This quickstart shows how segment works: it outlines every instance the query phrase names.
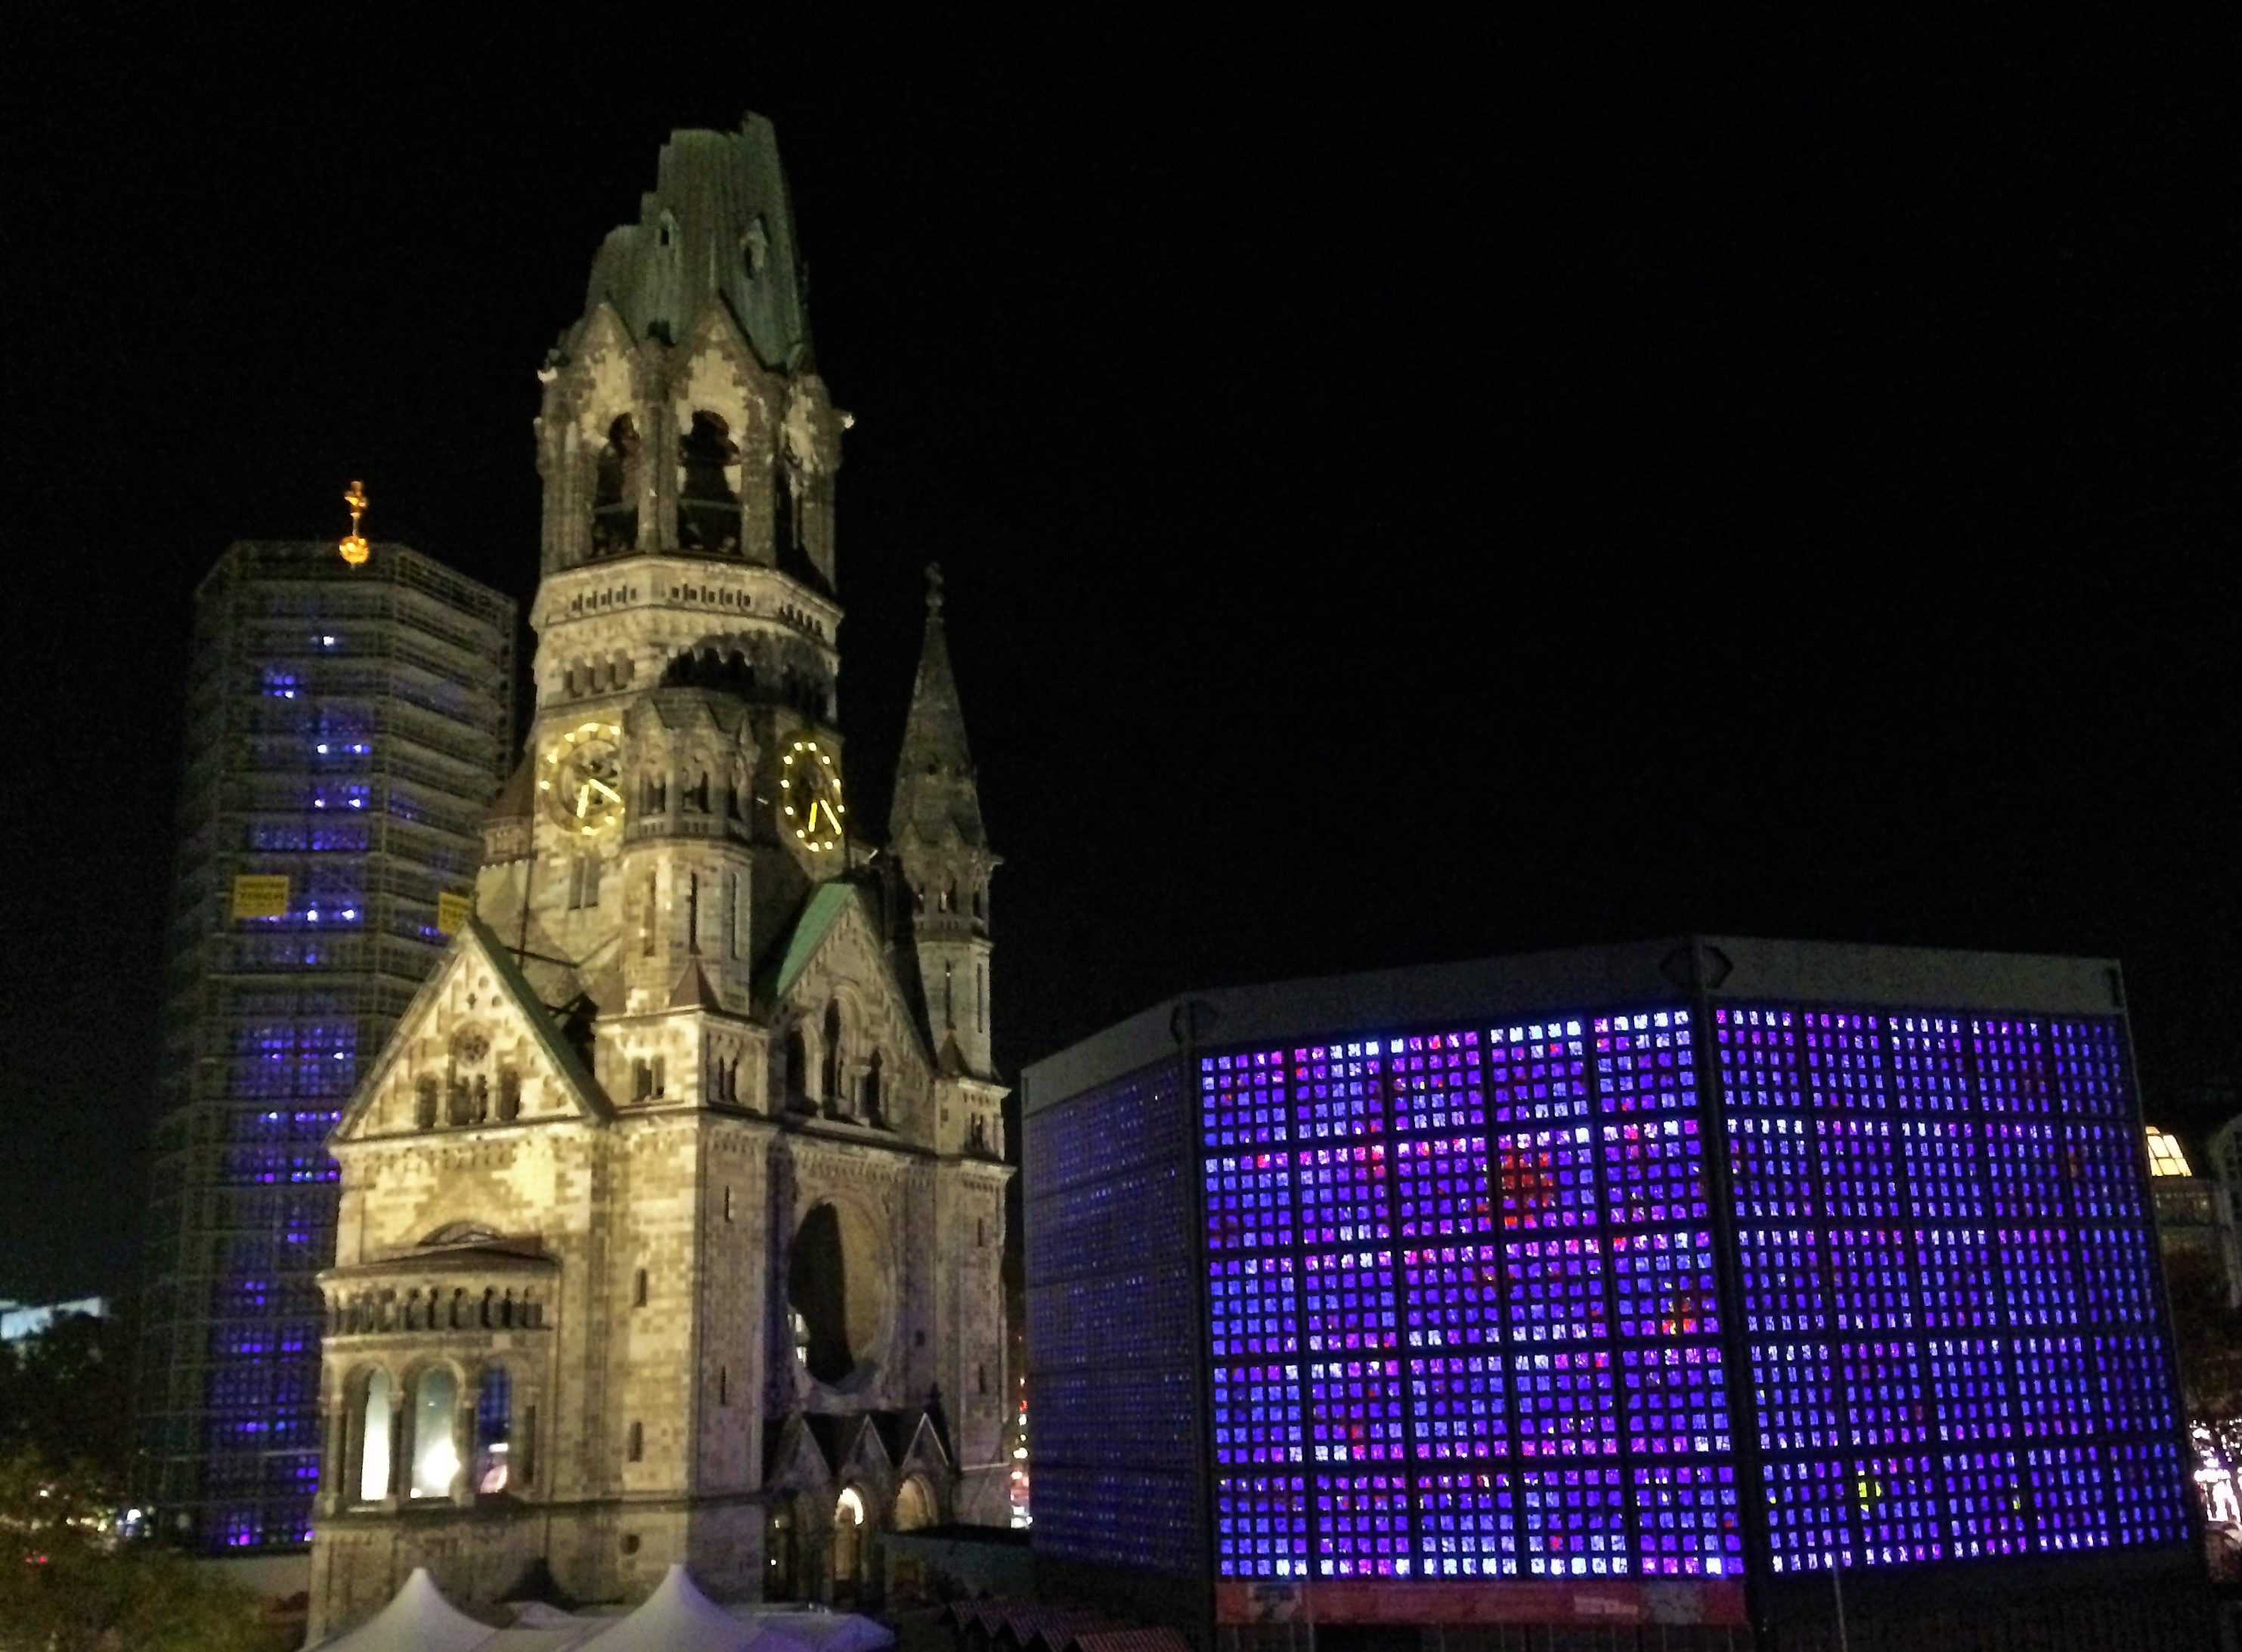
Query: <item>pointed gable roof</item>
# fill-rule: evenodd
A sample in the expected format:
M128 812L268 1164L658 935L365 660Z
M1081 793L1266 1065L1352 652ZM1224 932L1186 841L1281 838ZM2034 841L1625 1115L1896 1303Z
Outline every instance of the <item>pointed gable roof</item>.
M437 968L416 993L376 1062L359 1084L330 1138L332 1142L349 1140L407 1047L409 1033L429 1015L461 969L480 963L487 966L507 1007L514 1011L580 1115L606 1119L613 1113L597 1081L496 935L478 916L470 915Z
M943 618L943 584L938 564L928 566L927 616L922 652L898 761L889 830L896 840L913 836L928 844L943 843L953 834L967 846L985 849L987 843L959 698L948 652Z

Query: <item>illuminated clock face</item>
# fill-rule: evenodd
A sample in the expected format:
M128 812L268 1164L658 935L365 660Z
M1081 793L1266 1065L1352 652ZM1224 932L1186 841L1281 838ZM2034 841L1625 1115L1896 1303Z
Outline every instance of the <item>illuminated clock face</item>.
M594 837L620 823L624 813L620 759L620 730L612 724L593 721L557 734L546 745L540 759L538 790L552 819L563 828L586 837Z
M816 854L837 849L842 840L844 812L839 770L832 754L813 738L795 739L782 754L779 800L779 826L804 848Z

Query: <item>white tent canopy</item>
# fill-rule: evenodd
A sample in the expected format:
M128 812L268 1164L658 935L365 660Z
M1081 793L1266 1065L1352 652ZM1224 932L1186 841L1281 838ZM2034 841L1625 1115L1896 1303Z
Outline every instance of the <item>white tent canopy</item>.
M445 1600L425 1568L416 1568L388 1605L368 1622L318 1646L316 1652L874 1652L894 1644L893 1633L869 1618L810 1607L719 1606L701 1594L681 1565L672 1565L650 1597L626 1615L614 1609L581 1616L537 1604L520 1608L513 1627L496 1630L460 1612Z
M754 1646L761 1652L789 1652L760 1625L735 1617L699 1592L681 1564L672 1564L661 1582L646 1602L600 1634L582 1643L587 1652L746 1652Z
M493 1629L459 1611L445 1600L425 1568L415 1568L390 1602L367 1622L334 1639L321 1642L320 1652L469 1652L491 1638Z

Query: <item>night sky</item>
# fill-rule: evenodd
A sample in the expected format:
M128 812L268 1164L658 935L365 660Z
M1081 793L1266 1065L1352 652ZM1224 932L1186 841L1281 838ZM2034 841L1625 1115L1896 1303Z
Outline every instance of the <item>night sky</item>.
M856 424L840 484L844 720L860 813L882 820L930 558L948 572L951 639L995 844L998 1049L1008 1071L1175 990L1688 930L2118 955L2127 965L2151 1114L2200 1131L2222 1110L2192 1087L2237 1070L2238 617L2235 610L2239 156L2231 18L2195 37L2160 7L2072 30L2042 15L1963 7L1918 30L1874 19L1526 23L1491 22L1306 21L1307 10L917 8L608 8L581 31L527 7L446 9L407 23L191 20L192 9L27 9L0 46L0 532L10 757L0 790L0 1296L122 1287L136 1272L191 590L231 538L339 534L344 483L366 480L369 524L527 600L537 573L536 367L580 308L599 237L634 216L669 129L775 118L809 263L819 366Z

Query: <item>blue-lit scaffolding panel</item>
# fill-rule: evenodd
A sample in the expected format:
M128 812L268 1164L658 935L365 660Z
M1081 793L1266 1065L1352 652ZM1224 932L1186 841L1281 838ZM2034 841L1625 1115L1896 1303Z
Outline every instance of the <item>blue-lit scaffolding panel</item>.
M514 602L403 546L377 545L365 566L346 565L332 544L257 542L231 546L197 592L165 1010L140 1379L142 1496L168 1534L206 1549L234 1553L308 1543L318 1459L320 1296L312 1280L332 1260L337 1170L324 1144L366 1058L378 1049L445 945L446 897L469 894L480 855L480 817L511 756Z
M1159 1007L1028 1070L1024 1158L1037 1552L1081 1589L1205 1603L1196 1626L1657 1624L1676 1634L1792 1633L1835 1611L1834 1568L1862 1610L1890 1615L1948 1597L2031 1603L2098 1588L2114 1634L2144 1610L2130 1581L2198 1577L2139 1120L2114 968L2099 962L1727 940L1675 943L1206 993ZM1190 1385L1151 1442L1131 1421L1151 1366ZM1193 1334L1153 1336L1178 1291L1195 1295Z

